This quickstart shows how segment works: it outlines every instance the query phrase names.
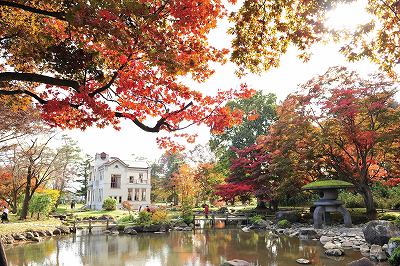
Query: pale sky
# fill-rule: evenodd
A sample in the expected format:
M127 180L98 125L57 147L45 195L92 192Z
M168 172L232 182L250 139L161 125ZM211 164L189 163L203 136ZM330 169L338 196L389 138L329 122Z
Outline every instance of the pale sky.
M275 93L281 102L288 94L296 90L297 85L305 82L317 74L322 74L331 66L344 65L361 73L365 74L377 71L378 67L366 61L354 63L347 63L343 55L338 52L340 45L336 44L314 46L312 59L307 63L303 63L296 57L297 53L295 49L289 49L288 53L282 57L281 66L260 75L249 75L241 79L234 75L235 67L231 62L221 66L215 66L216 73L206 83L200 84L184 78L184 83L195 89L208 93L219 89L238 88L240 83L247 83L252 89L262 90L266 93ZM84 131L76 130L70 130L62 132L77 141L83 152L94 156L96 152L104 152L123 159L128 159L133 154L155 160L164 152L158 148L156 141L157 134L144 132L128 121L121 121L121 130L117 131L110 127L102 129L90 128ZM328 22L331 27L341 27L352 28L356 25L368 21L366 13L353 11L360 10L359 6L365 5L366 0L344 6L331 12ZM221 48L229 48L231 37L225 33L229 25L226 21L221 21L216 29L210 33L209 38L211 45ZM190 133L194 132L198 134L197 143L205 144L209 138L209 130L205 127L192 127L186 132Z

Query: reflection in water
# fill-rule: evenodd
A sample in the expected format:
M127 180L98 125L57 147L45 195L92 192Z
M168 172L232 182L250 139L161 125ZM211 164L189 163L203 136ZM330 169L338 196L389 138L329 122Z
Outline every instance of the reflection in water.
M164 234L142 234L135 236L121 235L117 236L111 235L81 233L77 235L67 236L56 238L39 243L8 247L6 251L11 266L62 265L89 265L126 266L130 265L141 266L204 266L219 265L226 260L237 259L247 260L257 266L299 265L294 261L299 258L306 258L312 261L312 265L328 266L343 265L362 256L358 252L348 249L342 261L335 261L323 255L323 249L318 242L310 241L301 241L296 238L291 238L284 236L277 238L271 238L268 232L246 232L236 229L218 229L216 230L196 230L195 235L191 232L172 232Z

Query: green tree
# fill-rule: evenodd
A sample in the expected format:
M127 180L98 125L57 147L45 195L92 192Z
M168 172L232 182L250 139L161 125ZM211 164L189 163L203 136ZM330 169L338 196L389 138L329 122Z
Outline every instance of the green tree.
M80 161L79 166L79 170L78 175L79 179L76 181L81 184L80 188L76 191L77 196L82 196L85 198L85 202L87 202L87 197L88 181L90 173L90 166L93 159L90 155L86 154L84 158Z
M276 96L272 94L263 95L262 91L257 91L255 95L247 99L243 99L232 101L227 103L227 106L232 109L237 108L242 109L246 115L241 124L228 128L221 134L213 134L211 137L210 144L211 150L215 152L217 158L217 162L214 168L226 177L230 176L231 161L237 158L235 153L231 148L243 149L256 143L257 137L263 135L267 134L270 126L276 119Z
M179 171L179 167L184 163L185 159L183 153L173 152L165 152L159 159L159 160L152 165L152 196L152 200L161 200L170 202L171 200L176 206L178 203L178 195L175 187L172 181L173 175Z
M32 197L30 201L29 207L29 211L32 217L36 212L38 220L40 218L40 214L46 215L51 211L52 199L50 194L40 193L35 193Z
M246 114L241 124L233 126L230 128L226 128L222 134L213 134L211 137L210 144L211 150L215 152L218 157L220 157L228 151L231 147L235 147L239 149L242 149L250 145L255 144L258 136L266 134L270 125L276 120L276 96L272 94L263 95L262 91L257 91L254 96L246 99L241 99L228 102L227 105L230 109L241 109Z

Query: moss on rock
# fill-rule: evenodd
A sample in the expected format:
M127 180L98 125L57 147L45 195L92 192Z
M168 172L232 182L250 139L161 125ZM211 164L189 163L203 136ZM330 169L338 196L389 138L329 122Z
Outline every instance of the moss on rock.
M325 188L346 188L353 187L353 184L350 183L345 181L339 180L321 180L319 181L315 181L305 185L301 188L304 190L327 189Z

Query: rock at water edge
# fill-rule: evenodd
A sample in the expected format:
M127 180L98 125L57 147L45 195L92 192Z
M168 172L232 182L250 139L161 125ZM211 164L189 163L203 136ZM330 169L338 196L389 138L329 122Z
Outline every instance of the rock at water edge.
M369 259L364 257L365 258L362 258L358 260L352 262L346 265L351 266L375 266L375 263L371 262Z
M243 260L234 259L234 260L227 261L222 264L221 266L250 266L252 265L248 262Z
M296 262L300 264L310 264L310 261L308 259L300 258L301 259L297 259Z
M388 243L389 239L393 237L400 236L400 231L393 223L389 221L379 220L375 220L368 222L363 229L364 236L367 243L372 244L380 245L381 246Z
M334 257L342 256L344 255L344 251L341 249L337 249L338 248L334 249L329 249L325 250L325 254L328 256L336 256Z

